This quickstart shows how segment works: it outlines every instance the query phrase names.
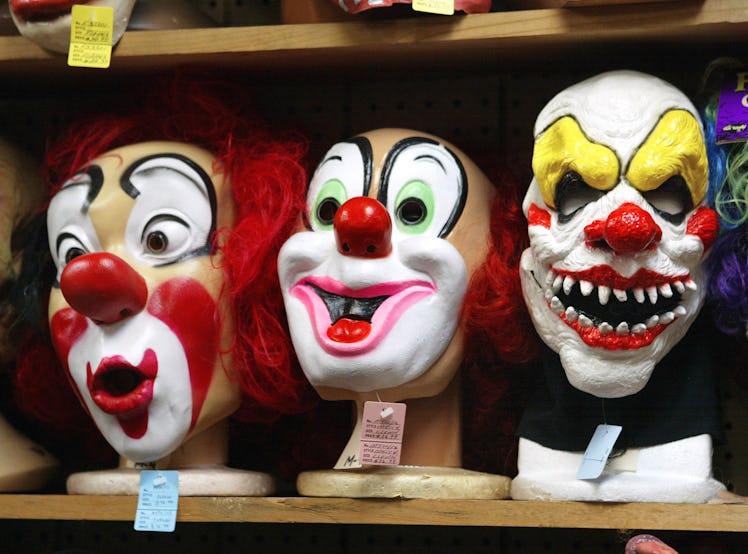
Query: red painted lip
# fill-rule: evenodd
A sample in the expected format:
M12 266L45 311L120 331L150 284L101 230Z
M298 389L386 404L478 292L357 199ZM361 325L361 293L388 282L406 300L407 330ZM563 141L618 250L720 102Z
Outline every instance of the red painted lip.
M10 8L16 16L28 21L51 20L71 12L72 6L78 4L87 4L87 1L65 0L10 0Z
M158 372L158 364L156 356L152 349L148 349L144 354L143 358L137 366L133 366L120 356L115 356L102 359L93 376L90 364L87 365L87 385L92 399L99 408L106 413L124 419L128 419L146 412L153 398L153 391L154 381Z

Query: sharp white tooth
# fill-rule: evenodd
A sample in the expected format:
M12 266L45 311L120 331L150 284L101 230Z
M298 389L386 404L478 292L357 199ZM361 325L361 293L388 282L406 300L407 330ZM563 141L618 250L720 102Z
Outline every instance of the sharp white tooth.
M621 322L616 328L615 330L618 335L624 336L629 334L629 326L627 322Z
M631 329L631 333L638 335L642 334L647 330L647 326L643 323L636 323Z
M668 311L660 315L660 323L664 324L668 324L672 322L675 318L675 314L671 311Z
M672 284L676 291L682 294L685 290L685 285L679 280L675 280Z
M682 317L686 315L687 311L685 307L681 305L679 305L675 308L674 308L673 312L676 317Z
M547 274L545 279L545 283L546 287L550 287L555 279L556 275L554 271L553 270L549 270Z
M647 319L645 323L647 328L651 328L655 326L659 323L660 319L658 315L653 315Z
M580 290L583 296L589 296L592 292L594 288L594 286L591 282L583 280L579 281L580 286Z
M570 276L566 276L564 279L563 284L563 289L565 294L569 295L573 286L576 282L576 280Z
M637 287L633 289L633 293L635 298L638 303L644 303L645 299L645 294L643 288L639 287Z
M553 292L556 293L561 289L563 282L564 278L560 275L557 275L555 279L554 280L552 287Z
M562 303L558 297L554 296L551 300L550 305L551 310L558 315L559 315L564 312L564 307Z
M583 314L579 314L579 323L582 328L589 328L593 326L593 322L590 318Z
M602 322L598 327L599 330L602 335L606 335L610 334L613 330L613 326L606 322Z
M549 288L550 289L546 289L544 293L545 299L548 301L550 301L554 296L553 290Z
M607 304L611 294L611 288L606 286L598 286L598 297L600 305L605 305Z
M685 287L692 291L696 291L698 288L697 284L691 279L689 277L684 283Z
M614 296L618 299L619 302L626 302L627 300L627 293L625 290L615 289L614 287L613 292Z
M573 323L579 318L579 314L572 306L568 306L570 307L567 307L565 312L566 318L568 322Z
M656 287L652 286L653 287L646 287L646 292L648 297L651 304L655 304L657 301L658 296Z
M660 294L666 298L670 298L673 296L673 292L671 288L670 284L666 283L659 286L659 290Z

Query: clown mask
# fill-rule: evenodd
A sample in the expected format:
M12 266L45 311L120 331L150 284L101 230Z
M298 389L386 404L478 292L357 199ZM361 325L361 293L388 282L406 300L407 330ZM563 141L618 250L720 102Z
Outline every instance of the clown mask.
M215 229L231 226L235 215L230 185L216 169L213 154L191 145L165 141L130 145L113 150L88 163L54 195L48 210L49 245L57 268L57 283L50 294L49 317L55 348L81 400L107 441L126 459L142 463L160 460L193 436L230 416L240 405L240 392L223 367L231 362L225 355L233 333L231 310L222 294L224 281L219 252L212 252Z
M101 7L113 8L113 25L112 44L116 44L125 32L136 0L9 0L11 17L20 33L36 43L43 48L60 53L67 53L69 49L72 19L71 11L73 6L79 4Z
M529 222L530 247L524 252L521 263L523 294L540 337L557 353L571 385L597 397L615 398L634 394L645 386L656 364L682 338L702 306L705 288L701 262L717 234L716 213L703 206L708 176L708 165L700 120L691 102L678 89L652 76L628 71L604 73L564 90L547 104L537 118L532 166L534 175L522 206Z
M307 199L307 230L290 237L279 255L279 272L293 343L307 378L323 397L335 400L360 398L373 391L391 400L432 396L442 392L456 372L462 355L461 308L470 275L484 259L488 250L490 210L494 192L492 185L466 156L439 139L413 131L382 128L333 145L319 164L310 182Z

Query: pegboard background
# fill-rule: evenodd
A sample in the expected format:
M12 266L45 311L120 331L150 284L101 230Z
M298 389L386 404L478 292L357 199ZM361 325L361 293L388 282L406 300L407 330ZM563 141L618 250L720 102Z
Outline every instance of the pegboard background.
M490 151L516 173L520 188L529 181L533 120L540 109L557 91L600 70L617 68L577 64L572 67L560 67L553 71L513 70L456 71L448 74L344 76L338 79L313 79L308 82L265 82L253 85L251 93L279 125L300 127L310 139L313 153L320 154L334 142L369 129L391 126L414 128L441 136L466 150ZM135 532L129 522L0 521L0 553L67 554L99 554L175 552L190 553L266 552L391 554L408 553L543 553L620 554L631 532L597 530L347 525L178 523L174 534ZM0 98L0 128L33 151L41 151L47 130L61 127L76 109L79 98L51 96L44 92L24 98ZM722 390L726 443L715 451L715 476L737 492L748 495L748 475L745 469L748 458L748 399L725 380ZM279 0L191 0L192 4L222 25L270 24L279 22ZM687 553L696 542L722 545L727 552L748 552L748 540L743 534L728 534L663 532L655 534ZM685 70L681 67L659 68L656 73L691 94L695 94L701 67ZM650 59L629 67L651 71ZM716 546L706 552L719 552ZM89 97L91 105L100 104Z

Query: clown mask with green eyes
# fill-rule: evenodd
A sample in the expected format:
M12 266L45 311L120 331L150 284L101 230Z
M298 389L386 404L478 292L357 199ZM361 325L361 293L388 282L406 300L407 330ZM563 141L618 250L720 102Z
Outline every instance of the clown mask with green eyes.
M334 145L323 158L311 179L307 199L307 230L291 237L280 251L279 271L293 341L306 376L325 399L353 399L376 393L390 401L439 394L453 378L462 355L462 341L459 323L462 303L470 275L486 256L493 186L468 158L445 142L419 132L396 129L380 129Z
M718 231L715 212L703 206L708 176L708 164L700 120L691 102L678 89L652 76L629 71L604 73L564 90L547 104L537 118L532 166L534 175L523 204L529 225L530 246L523 255L521 265L522 288L535 325L543 340L558 354L571 386L604 399L633 395L646 385L656 364L683 337L699 311L704 299L704 279L701 264Z

